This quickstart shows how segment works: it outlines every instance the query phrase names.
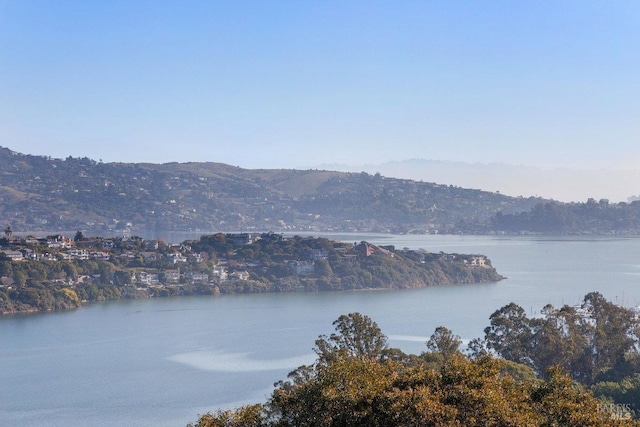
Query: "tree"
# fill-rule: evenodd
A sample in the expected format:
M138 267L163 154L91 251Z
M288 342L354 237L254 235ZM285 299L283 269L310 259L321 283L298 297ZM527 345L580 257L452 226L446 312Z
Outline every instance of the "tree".
M337 320L333 322L337 333L333 333L328 337L322 335L316 341L314 350L318 356L319 361L323 363L340 357L349 356L355 357L361 360L381 358L388 347L386 337L381 331L377 324L370 317L357 313L351 313L347 315L341 315Z
M352 356L347 356L317 366L313 375L293 386L277 387L267 405L272 418L268 426L290 427L342 426L379 426L392 425L384 399L385 392L393 390L393 384L396 377L395 373L399 366L390 361L382 362L376 359L362 359Z
M75 235L74 237L74 241L77 242L84 240L84 236L82 232L78 230Z
M577 384L560 368L556 367L551 369L548 374L549 380L541 383L533 389L531 396L534 407L546 422L539 425L550 426L606 426L621 425L625 426L638 425L629 418L618 418L601 410L602 403L583 387Z
M620 405L626 405L627 409L631 409L637 412L640 408L640 374L636 374L617 382L611 381L598 382L590 388L596 397L611 399L616 403Z
M593 359L592 371L594 376L620 363L624 363L625 355L634 348L635 342L633 336L639 324L632 311L616 305L608 301L599 292L592 292L585 296L582 306L590 314L593 324L591 339L591 352Z
M9 224L5 229L4 232L7 237L11 237L12 235L12 228Z
M100 280L99 280L101 284L109 284L113 281L111 277L113 272L113 264L104 261L98 263L98 267L97 271L100 276Z
M443 359L447 360L455 354L460 354L460 345L463 343L459 336L453 334L451 330L443 326L438 326L427 342L426 345L430 351L442 355Z
M21 287L25 286L27 281L27 276L23 271L19 270L15 271L14 270L13 277L14 282L17 286Z
M488 355L487 345L484 339L479 338L475 338L469 341L467 346L466 353L471 359L475 359L479 357Z
M131 272L129 271L124 271L118 270L113 273L114 279L114 284L118 286L122 286L127 285L131 283Z
M550 368L554 366L562 366L573 378L583 382L589 382L591 378L589 356L589 338L591 327L588 320L578 314L573 307L565 306L560 309L556 309L550 304L541 309L544 317L531 320L533 334L530 350L530 357L534 368L539 375L545 376Z
M366 353L358 343L369 339L355 339L355 330L367 330L379 338L384 337L370 319L357 313L341 316L335 323L337 333L321 340L327 349L333 349L332 358L319 351L319 363L299 368L293 381L277 382L271 397L265 404L241 408L235 411L222 411L201 416L199 422L191 427L370 427L456 426L463 427L491 426L512 427L530 426L597 427L629 427L639 425L630 419L610 418L600 410L602 404L589 391L575 383L559 368L549 371L549 381L534 379L531 369L486 354L470 360L459 354L454 354L435 370L423 363L415 364L401 358L361 357ZM432 337L430 349L437 350L452 349L459 339L441 326Z
M314 264L315 270L315 274L319 277L329 277L333 275L333 273L330 265L327 260L323 259L317 259Z
M599 293L593 292L586 295L579 313L574 307L564 306L558 310L549 304L541 310L543 317L528 319L522 308L512 303L493 313L490 318L491 325L485 329L485 337L487 348L494 351L503 358L532 367L540 377L546 377L549 368L560 365L575 379L584 384L616 378L620 379L634 373L638 365L637 339L638 321L632 311L609 302Z
M259 427L264 425L265 417L263 406L259 404L243 406L233 411L227 410L219 410L214 413L208 413L201 416L196 424L190 424L186 427Z
M531 364L530 353L532 334L530 322L525 313L524 309L514 303L510 303L493 313L490 317L490 326L484 329L487 347L506 359L521 363Z

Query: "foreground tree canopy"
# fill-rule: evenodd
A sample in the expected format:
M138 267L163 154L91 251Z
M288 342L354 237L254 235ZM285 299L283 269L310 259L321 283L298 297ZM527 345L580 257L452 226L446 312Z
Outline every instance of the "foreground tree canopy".
M637 330L638 323L635 313L608 301L599 293L593 292L585 296L580 307L565 306L557 309L550 305L545 306L542 311L543 317L529 319L522 308L512 303L494 312L490 317L490 326L485 329L486 346L503 358L530 366L538 375L543 376L549 367L560 365L575 379L587 385L603 379L619 378L637 369L639 354L637 350L638 339Z
M344 315L334 322L336 333L317 338L314 349L318 357L314 364L300 367L289 374L288 379L277 383L268 402L205 414L188 427L386 426L639 426L632 399L640 392L640 366L637 362L636 320L630 311L613 305L596 292L586 296L580 309L544 307L542 318L528 319L521 308L514 304L507 305L492 315L484 339L473 340L466 355L460 349L461 339L443 326L437 328L426 344L426 351L419 355L410 355L388 347L386 338L373 320L359 313Z

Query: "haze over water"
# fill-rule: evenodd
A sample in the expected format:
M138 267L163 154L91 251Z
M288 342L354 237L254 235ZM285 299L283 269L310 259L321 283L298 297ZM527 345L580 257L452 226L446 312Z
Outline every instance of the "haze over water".
M487 254L499 272L509 278L498 283L436 287L415 290L245 295L232 295L142 300L95 304L74 311L0 317L0 425L45 426L184 426L206 410L265 400L274 383L300 364L313 362L312 346L318 335L332 333L332 323L339 315L357 311L372 317L390 339L390 345L416 354L426 349L424 343L437 326L444 325L466 340L481 336L492 312L513 300L532 316L546 304L577 304L587 292L597 290L610 300L630 307L640 302L640 239L459 236L402 236L342 234L331 236L346 241L360 241L447 252Z

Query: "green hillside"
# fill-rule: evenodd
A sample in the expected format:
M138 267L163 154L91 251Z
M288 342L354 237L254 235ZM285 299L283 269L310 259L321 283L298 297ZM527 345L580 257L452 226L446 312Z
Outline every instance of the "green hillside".
M507 214L526 211L542 200L533 198L514 198L494 193L423 182L390 178L364 173L346 173L317 170L250 170L219 163L169 163L165 164L103 163L86 158L57 159L17 153L0 147L0 219L16 231L30 231L83 230L92 234L104 234L122 231L167 230L348 231L440 233L480 231L498 211Z

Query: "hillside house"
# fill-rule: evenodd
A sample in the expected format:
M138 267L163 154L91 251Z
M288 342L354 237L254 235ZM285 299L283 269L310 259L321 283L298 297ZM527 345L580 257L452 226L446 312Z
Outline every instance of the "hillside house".
M326 251L321 249L313 249L310 254L309 258L313 261L319 259L327 259L328 255Z
M214 279L219 283L226 281L228 279L228 275L227 268L223 266L219 266L217 264L213 269L213 271Z
M233 242L234 246L239 247L249 244L253 243L260 239L260 235L256 233L232 233L230 234L226 234L226 239Z
M209 277L208 273L202 272L193 272L189 274L190 281L195 284L207 284L209 281Z
M230 274L231 280L249 280L250 276L250 274L246 271L236 271Z
M73 245L73 241L70 239L60 235L55 235L57 236L47 236L46 241L47 247L52 248L64 248L69 247Z
M142 271L138 273L137 278L137 282L141 284L150 285L157 285L160 283L158 274L149 273L145 271Z
M158 250L159 246L158 240L144 240L142 243L145 250L150 251L154 251Z
M104 261L109 261L111 257L110 253L102 251L92 251L94 252L90 252L90 257L97 260Z
M180 281L180 269L168 269L163 272L164 279L164 283L167 284L178 284Z
M289 268L297 275L309 275L314 273L315 269L315 265L313 261L287 261L286 263Z
M375 251L375 247L372 245L366 242L361 242L361 243L355 246L356 251L366 257L373 255Z
M36 258L35 259L39 261L58 261L58 257L54 254L47 252L43 253L36 253L34 254Z
M489 267L488 262L486 257L484 256L473 256L470 261L469 264L473 267Z
M30 246L34 246L39 244L39 239L36 238L32 236L29 236L25 238L24 242L25 244Z
M139 254L142 258L145 263L155 262L158 258L158 253L156 252L144 251L146 252L140 252Z
M181 263L186 263L188 260L185 256L180 253L170 253L172 254L167 254L167 258L174 264Z
M12 261L23 261L24 259L23 253L19 251L8 250L4 250L1 252L4 252L5 256Z
M204 260L202 253L191 253L187 255L188 260L192 262L199 263L203 262Z
M80 260L87 260L91 257L88 251L84 249L74 249L72 250L68 250L64 252L71 257L71 259Z

